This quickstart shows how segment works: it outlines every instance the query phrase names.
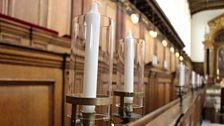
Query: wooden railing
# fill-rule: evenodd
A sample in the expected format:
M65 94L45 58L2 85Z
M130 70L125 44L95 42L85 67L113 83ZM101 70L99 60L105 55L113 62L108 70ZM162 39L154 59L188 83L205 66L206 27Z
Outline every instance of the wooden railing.
M140 119L136 121L129 124L131 126L198 126L200 125L200 121L202 105L204 97L204 89L202 89L198 91L193 93L189 93L184 96L183 102L183 106L181 108L180 105L180 101L181 100L177 99L162 107L152 112Z

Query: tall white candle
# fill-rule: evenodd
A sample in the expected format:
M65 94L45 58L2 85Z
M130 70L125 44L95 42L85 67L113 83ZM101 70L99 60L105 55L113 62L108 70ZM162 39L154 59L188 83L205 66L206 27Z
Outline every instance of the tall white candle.
M179 66L179 71L180 75L179 80L180 78L179 82L179 86L184 86L185 82L185 67L183 63L181 62Z
M203 77L201 75L200 77L200 86L202 86L203 81Z
M168 64L167 60L164 60L164 69L168 69Z
M92 98L96 98L97 84L98 66L98 59L99 45L100 27L100 15L98 11L98 5L95 1L92 5L91 9L86 15L86 34L85 53L84 72L84 77L83 92L83 96L85 97ZM89 113L95 112L95 106L83 106L83 111Z
M195 73L196 72L192 71L192 78L191 83L193 88L195 88Z
M152 58L152 65L155 66L158 64L157 56L155 55L153 55Z
M134 44L134 40L132 36L132 33L130 32L128 32L127 36L125 38L125 55L124 59L125 57L124 72L124 91L129 92L133 92L134 90L134 57L135 49L134 51L135 47ZM126 103L131 103L133 102L133 98L131 97L129 98L125 98L124 101Z
M201 75L197 74L197 86L200 87L200 76Z
M204 78L204 84L207 84L208 82L208 75L206 74Z

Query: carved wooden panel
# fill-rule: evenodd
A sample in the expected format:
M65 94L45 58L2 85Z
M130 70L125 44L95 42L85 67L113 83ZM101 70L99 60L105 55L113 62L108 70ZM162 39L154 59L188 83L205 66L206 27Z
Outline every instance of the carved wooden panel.
M82 15L83 13L82 14L83 9L82 11L83 7L83 0L74 0L76 1L72 0L73 1L72 5L73 3L72 8L71 12L72 10L71 14L72 12L71 22L72 20L75 16Z
M166 83L164 89L165 87L165 104L167 104L172 101L171 98L171 93L173 90L172 91L171 86L172 86L174 85L170 83Z
M158 64L159 68L163 68L163 64L164 58L163 60L164 56L163 58L164 53L163 52L164 48L162 44L159 40L155 41L157 42L157 52L158 60Z
M171 60L170 57L171 53L169 48L165 48L166 53L165 60L167 61L168 65L168 71L170 71Z
M71 6L71 2L68 0L64 0L63 2L60 0L49 0L49 4L48 9L49 7L48 14L48 22L47 27L51 29L53 29L59 32L60 37L61 36L65 34L69 34L70 33L71 23L71 10L70 12Z
M9 100L10 104L20 103L23 105L18 105L19 108L15 108L14 114L13 112L4 113L8 119L9 116L16 117L12 119L25 124L25 120L28 124L33 125L37 124L49 126L52 125L57 126L61 126L63 121L62 118L63 116L64 118L62 105L64 104L63 99L63 71L61 67L63 66L63 55L58 53L51 53L46 51L42 51L37 49L33 49L26 47L17 46L9 44L0 43L0 80L6 80L8 83L0 83L0 91L6 92L4 98ZM24 112L19 112L18 110L22 107ZM19 113L21 117L25 117L23 119L19 118L18 115ZM10 93L15 91L17 94ZM8 102L4 100L4 104ZM12 120L10 123L14 125ZM1 97L4 97L1 93ZM0 108L4 108L2 105ZM0 123L2 120L0 117ZM34 124L30 124L33 121ZM13 83L9 81L15 82Z
M156 100L157 102L157 92L158 90L156 84L157 82L155 78L156 78L156 74L152 72L150 72L149 79L149 80L145 87L145 113L148 113L156 109L157 104Z
M107 5L107 0L99 0L99 1L102 5L99 9L99 13L102 15L106 15L106 13L107 9L106 11Z
M10 17L11 16L27 21L32 23L37 24L44 26L46 26L47 22L47 18L48 4L48 0L19 0L21 1L13 0L9 0L8 7Z
M179 70L179 64L180 60L179 62L179 57L176 57L175 55L175 62L176 60L175 69L178 70Z
M134 24L132 31L133 33L133 37L136 38L140 38L140 24L138 23L139 24Z
M83 14L87 13L91 7L93 0L83 0L83 6L84 4L83 9Z
M124 38L125 34L125 20L124 22L125 16L124 17L125 13L122 8L118 7L118 5L116 5L116 9L117 7L116 12L116 18L115 23L116 21L116 29L115 36L116 34L115 45L115 50L119 49L118 48L118 45L120 45L116 43L120 42L118 40L122 38Z
M54 82L50 81L24 81L0 80L0 98L1 96L0 105L1 110L0 117L0 125L5 126L9 126L7 125L14 126L22 125L43 126L53 126L54 122Z
M171 92L175 91L172 89L173 85L172 83L174 82L173 80L173 76L169 75L172 73L169 74L165 72L161 71L158 69L151 69L149 75L148 83L146 84L145 89L145 113L149 113L163 106L173 100L173 96L172 98L173 93Z
M68 34L70 33L71 19L71 1L67 0L66 0L62 2L59 0L19 0L21 1L13 0L4 0L4 8L2 8L2 12L4 9L4 13L11 16L36 24L43 26L59 31L60 35Z
M18 0L20 1L14 0L10 0L9 9L9 15L26 21L36 24L38 24L38 20L40 17L39 18L40 7L39 9L40 1L42 0Z
M158 104L157 108L159 108L165 104L165 84L161 83L157 83L158 87L158 94L157 101L158 99Z
M133 24L129 15L126 13L125 16L124 20L125 22L125 37L126 35L128 32L128 31L132 31L133 37L136 38L140 38L140 25L138 24Z
M148 30L145 30L145 36L144 34L145 38L145 63L147 64L151 62L152 60L153 51L154 43L153 39L150 37L149 32Z
M102 0L104 1L99 1L102 3L102 7L100 7L99 11L102 16L106 16L111 18L114 22L116 25L115 20L116 22L116 7L114 3L108 1ZM108 39L104 36L101 36L100 46L103 51L105 51L107 48L106 42L104 41L108 41L105 39ZM103 30L100 32L106 32L107 29L105 28L100 29ZM114 29L114 32L116 32L116 29ZM115 26L114 28L116 28ZM114 35L113 37L115 37ZM115 38L114 39L115 41Z
M172 73L173 72L177 69L175 69L176 67L175 58L175 54L173 53L171 53L171 60L170 65L171 69L170 67Z
M132 24L130 16L126 13L124 14L125 16L124 20L125 22L124 30L125 28L124 33L124 38L128 32L128 31L132 31L133 29L133 22Z
M3 13L3 0L0 0L0 13Z
M114 26L114 37L113 35L114 41L114 49L117 49L115 48L116 46L116 36L115 35L118 30L116 27L116 25L118 25L116 21L117 15L117 11L116 4L111 2L107 2L106 10L105 14L106 13L105 15L108 17L109 17L113 20Z

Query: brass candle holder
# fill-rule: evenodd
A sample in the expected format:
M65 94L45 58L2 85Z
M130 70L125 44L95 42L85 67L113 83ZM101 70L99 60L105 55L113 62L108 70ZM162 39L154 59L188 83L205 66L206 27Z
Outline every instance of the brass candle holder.
M145 50L145 42L143 39L133 38L132 34L133 33L129 31L124 39L121 39L118 44L117 62L117 69L116 88L113 94L113 95L120 99L116 101L116 107L118 107L118 112L114 113L113 116L120 118L123 122L121 123L127 123L131 121L132 119L136 119L141 118L143 114L144 94L144 80ZM134 112L134 109L140 109L143 111L138 113Z
M82 124L84 126L94 126L97 124L94 122L99 121L103 121L107 123L104 125L110 125L110 123L111 119L106 117L109 115L105 115L94 113L87 113L81 112L81 114L82 115L78 115L75 113L80 113L80 112L77 111L78 106L87 105L101 106L105 106L112 105L112 98L110 97L105 96L101 96L96 98L89 98L83 97L79 95L67 95L66 98L66 102L72 104L71 122L71 126L76 126ZM77 115L80 118L80 121L76 122Z
M71 115L71 126L92 126L97 125L104 126L108 126L110 122L111 118L111 112L112 100L111 96L112 88L113 64L114 44L114 32L115 28L114 21L110 17L104 16L99 14L97 10L98 6L98 2L93 2L91 8L89 8L89 13L88 13L74 17L72 23L72 35L70 61L69 71L68 86L68 94L70 94L66 96L66 102L72 105L72 113L67 115ZM94 11L94 15L90 14Z
M125 103L125 97L142 97L140 98L144 97L144 92L130 92L120 91L116 90L118 91L114 91L114 96L116 96L120 97L120 104L116 106L119 108L117 113L114 113L113 115L123 120L123 123L129 123L130 121L130 119L137 119L142 117L143 115L143 106L139 106L135 105L132 103ZM136 108L142 109L142 114L135 113L134 114L133 109Z
M180 98L180 107L184 106L183 105L183 95L186 93L185 88L187 87L183 86L176 85L177 96Z

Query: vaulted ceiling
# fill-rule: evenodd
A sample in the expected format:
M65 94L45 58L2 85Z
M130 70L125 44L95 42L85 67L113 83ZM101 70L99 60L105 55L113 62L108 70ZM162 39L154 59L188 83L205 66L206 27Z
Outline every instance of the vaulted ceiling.
M224 8L224 0L188 0L189 2L189 4L191 12L192 15L196 13L204 10L219 9Z

